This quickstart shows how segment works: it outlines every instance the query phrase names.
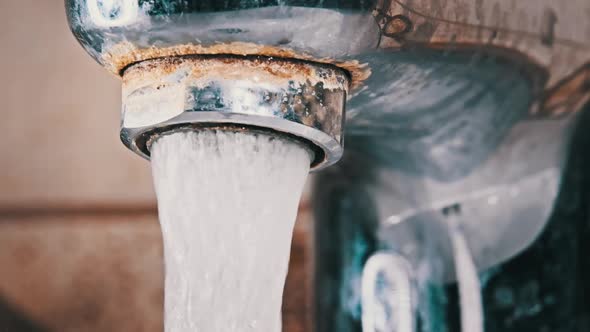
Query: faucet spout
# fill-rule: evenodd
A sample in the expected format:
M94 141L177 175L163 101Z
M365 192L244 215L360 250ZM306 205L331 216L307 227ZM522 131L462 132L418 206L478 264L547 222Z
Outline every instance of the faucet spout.
M159 136L179 130L196 130L207 127L223 127L235 130L257 130L268 131L288 136L305 144L314 152L312 168L318 170L334 164L342 155L343 143L344 107L349 87L349 78L346 72L334 66L286 59L274 59L265 57L221 56L184 56L145 61L128 67L123 74L123 106L121 139L129 148L145 158L149 158L151 143Z

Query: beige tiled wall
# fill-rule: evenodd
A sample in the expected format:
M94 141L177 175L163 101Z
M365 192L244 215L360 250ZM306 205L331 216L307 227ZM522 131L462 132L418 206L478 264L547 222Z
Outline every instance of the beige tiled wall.
M118 138L120 103L120 91L118 79L110 75L85 54L68 30L63 0L2 0L0 6L0 134L0 209L35 206L73 206L145 205L154 201L148 163L125 150Z
M162 332L163 278L162 245L156 215L139 213L119 214L87 215L81 214L38 216L0 216L0 299L21 315L47 331L74 332ZM285 332L300 332L309 331L310 317L310 282L308 265L310 261L309 238L305 226L309 224L309 214L303 210L299 215L298 227L295 233L283 311ZM2 307L0 307L0 331L15 332L30 332L10 329L15 327L2 325Z
M74 332L113 331L162 331L162 319L163 277L160 232L154 215L107 215L95 216L89 215L63 216L4 218L0 220L0 265L3 270L0 280L0 296L16 310L39 325L51 331Z

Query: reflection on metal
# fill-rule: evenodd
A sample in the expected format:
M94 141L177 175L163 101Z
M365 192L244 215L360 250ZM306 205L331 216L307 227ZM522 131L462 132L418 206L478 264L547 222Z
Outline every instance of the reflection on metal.
M556 169L549 169L536 174L525 176L520 180L475 191L452 194L441 195L439 200L431 202L423 208L406 210L383 219L379 232L379 240L404 254L416 268L424 260L435 259L440 262L438 270L430 274L430 279L439 282L449 282L457 279L453 266L456 254L450 237L447 233L448 218L439 212L447 207L457 204L461 206L461 233L465 234L466 244L478 270L484 270L511 258L523 250L539 236L551 214L560 183L560 171ZM424 233L431 233L436 235L424 239ZM424 240L428 242L428 246L423 245Z
M89 18L97 27L120 27L135 23L139 13L139 7L138 3L134 1L116 0L88 0L86 1Z

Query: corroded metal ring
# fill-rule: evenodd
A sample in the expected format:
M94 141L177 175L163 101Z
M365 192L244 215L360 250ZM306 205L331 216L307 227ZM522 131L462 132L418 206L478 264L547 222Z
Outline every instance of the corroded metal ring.
M187 56L147 60L131 66L123 72L123 104L121 130L121 139L130 149L149 160L150 155L150 142L154 136L173 130L186 130L186 128L240 126L272 131L293 137L310 145L315 154L312 169L317 170L332 165L341 158L343 150L343 139L344 111L350 79L343 70L328 65L305 62L298 60L263 57L218 56Z

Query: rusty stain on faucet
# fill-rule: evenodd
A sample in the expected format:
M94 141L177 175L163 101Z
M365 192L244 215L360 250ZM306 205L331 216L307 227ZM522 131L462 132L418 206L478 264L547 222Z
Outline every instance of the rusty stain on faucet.
M392 17L386 17L386 23L384 24L384 28L382 32L385 36L393 38L397 40L403 40L405 34L410 33L413 29L413 25L409 18L403 15L396 15Z
M550 114L556 116L562 115L570 109L579 109L590 100L590 62L586 64L572 75L566 78L544 93L541 99L542 104L540 108L541 113Z
M126 68L137 63L152 59L183 56L190 55L222 55L247 56L262 56L274 58L302 60L308 62L335 66L344 70L351 76L351 89L355 89L361 86L364 81L371 76L371 70L368 65L355 60L342 61L328 58L315 58L309 54L300 53L290 49L242 42L223 43L206 46L195 44L190 44L178 45L170 47L155 47L140 49L129 43L123 42L109 48L102 56L102 61L109 71L120 76Z
M340 90L344 88L348 92L348 83L343 80L343 75L331 75L333 70L346 74L349 72L332 65L319 65L300 60L282 59L262 56L208 55L182 55L143 61L132 65L125 69L122 78L125 89L137 90L145 82L150 82L162 77L176 73L182 68L186 69L186 73L182 75L182 79L199 79L205 77L222 77L229 80L235 80L254 77L258 81L274 84L284 84L285 80L301 83L306 82L312 85L322 83L323 89Z

